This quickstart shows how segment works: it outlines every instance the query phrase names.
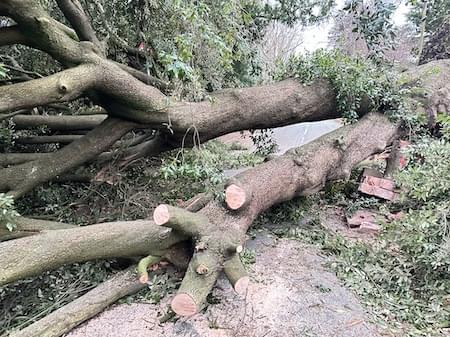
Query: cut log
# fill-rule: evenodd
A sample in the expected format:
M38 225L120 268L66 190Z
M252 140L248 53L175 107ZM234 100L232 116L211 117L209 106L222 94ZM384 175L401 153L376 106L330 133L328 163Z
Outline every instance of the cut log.
M188 294L184 293L178 293L171 302L171 307L173 311L177 314L181 316L191 316L197 313L198 307L197 309L197 304L193 298Z
M244 295L247 291L248 286L250 281L249 277L242 263L238 254L235 254L232 258L225 262L224 267L224 272L236 292L240 295Z
M217 263L219 257L210 251L203 251L195 253L191 260L182 283L176 295L171 302L171 309L177 314L181 316L191 316L199 312L205 305L207 296L214 285L219 275L220 269ZM200 266L206 267L207 271L205 273L201 274L196 271Z
M137 281L135 275L135 265L115 275L109 280L101 284L89 292L61 308L53 312L44 318L17 332L10 334L9 337L58 337L63 335L81 323L94 316L121 298L135 293L146 287Z
M185 234L189 236L197 236L204 228L209 222L208 218L197 213L190 212L184 209L163 204L158 206L154 211L153 216L154 222L158 225L162 225L168 227Z
M384 178L380 178L372 176L364 176L363 179L358 188L358 191L365 194L378 197L383 199L392 201L396 199L399 195L394 191L395 187L395 183L392 180Z

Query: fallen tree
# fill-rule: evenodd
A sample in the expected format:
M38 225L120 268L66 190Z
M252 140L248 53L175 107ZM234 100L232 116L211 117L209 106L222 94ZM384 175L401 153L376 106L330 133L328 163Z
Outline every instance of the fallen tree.
M124 154L127 160L205 141L233 131L281 126L294 123L324 120L340 117L336 92L328 79L318 79L306 85L293 78L262 86L224 90L210 94L208 99L197 102L178 101L164 94L158 89L163 83L147 78L146 74L107 59L104 51L78 1L58 1L59 6L74 30L52 18L40 4L30 0L8 0L0 3L0 15L14 19L14 26L0 28L0 46L22 44L46 52L66 68L49 76L0 87L0 112L10 114L20 130L44 124L55 130L91 130L56 152L41 154L0 154L0 191L18 199L40 184L56 179L82 164L96 159L109 160L113 154L109 150L123 136L134 129L151 129L150 136L139 137L139 142L130 142L130 147ZM153 211L154 222L148 220L100 224L83 227L54 228L48 223L39 225L18 224L16 231L1 234L5 239L15 239L0 243L0 284L4 285L66 264L102 258L146 256L139 265L140 280L145 283L148 264L162 257L173 262L191 258L180 289L172 301L172 308L178 315L189 316L200 311L222 270L238 293L245 293L249 280L239 258L248 228L259 214L274 205L298 196L310 195L322 189L328 181L348 178L353 167L371 155L383 151L398 135L398 127L385 116L373 110L370 104L363 101L357 113L364 116L356 123L347 125L304 146L288 151L284 155L261 164L234 177L224 186L225 201L204 195L194 198L186 210L162 204ZM108 116L16 116L15 111L45 105L72 101L85 96L106 111ZM448 99L448 60L438 64L443 73L428 79L424 85L431 95L420 97L423 109L433 116ZM118 292L101 292L101 304L68 323L55 324L45 336L60 336L68 330L118 298ZM37 325L42 332L59 319L59 313L70 314L87 304L81 300ZM409 78L405 83L413 83L420 74L428 74L433 63L403 74ZM130 289L140 289L133 284ZM18 335L28 335L26 330Z

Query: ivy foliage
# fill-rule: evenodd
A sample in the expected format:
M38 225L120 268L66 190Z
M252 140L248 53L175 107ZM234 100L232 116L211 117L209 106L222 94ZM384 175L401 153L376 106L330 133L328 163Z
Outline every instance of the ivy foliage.
M358 33L361 38L365 41L369 52L368 57L378 62L384 60L384 53L388 50L393 49L395 45L396 30L392 20L392 16L397 7L392 1L380 0L349 0L342 10L352 14L353 22L353 32Z
M342 117L351 122L357 120L362 110L373 110L387 112L391 112L397 109L401 100L398 94L398 89L395 84L395 75L390 71L381 67L372 61L358 57L352 57L335 50L330 51L319 50L309 55L296 55L290 58L288 62L280 65L274 77L278 80L291 77L298 79L301 83L308 84L320 79L327 79L335 89L338 109Z

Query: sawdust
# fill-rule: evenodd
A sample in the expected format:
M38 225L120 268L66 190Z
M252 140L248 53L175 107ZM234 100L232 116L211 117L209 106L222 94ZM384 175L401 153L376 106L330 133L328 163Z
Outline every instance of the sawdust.
M256 252L256 263L250 266L252 282L245 297L240 297L233 292L226 280L220 279L213 293L214 297L220 299L220 303L209 306L206 311L195 316L159 325L159 318L166 309L169 298L164 299L161 304L157 305L139 303L115 305L71 332L66 337L141 337L145 336L228 337L240 336L247 337L317 337L376 337L381 336L374 324L368 321L368 316L362 308L354 294L343 286L333 273L329 272L323 265L326 260L313 248L292 240L283 239L278 240L265 233L260 233L255 239L248 241L247 246Z

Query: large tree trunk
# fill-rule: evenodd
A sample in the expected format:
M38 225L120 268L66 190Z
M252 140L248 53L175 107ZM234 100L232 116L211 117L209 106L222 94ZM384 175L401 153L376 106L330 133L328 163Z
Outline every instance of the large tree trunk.
M237 248L245 242L245 234L255 218L263 211L275 204L303 195L307 195L317 192L330 180L347 179L353 167L372 154L382 151L395 137L397 130L385 117L378 114L369 114L355 124L343 127L299 148L290 150L280 157L259 165L240 174L232 179L227 186L225 204L230 204L230 200L240 200L240 206L229 210L219 201L211 201L196 214L161 204L154 212L155 223L172 228L196 239L196 250L177 295L172 302L172 309L179 314L187 316L197 313L203 306L208 295L225 263L235 256ZM233 275L231 279L233 284L247 276L236 277L236 273L229 272L225 264L226 275ZM239 270L239 263L233 262L232 270Z

